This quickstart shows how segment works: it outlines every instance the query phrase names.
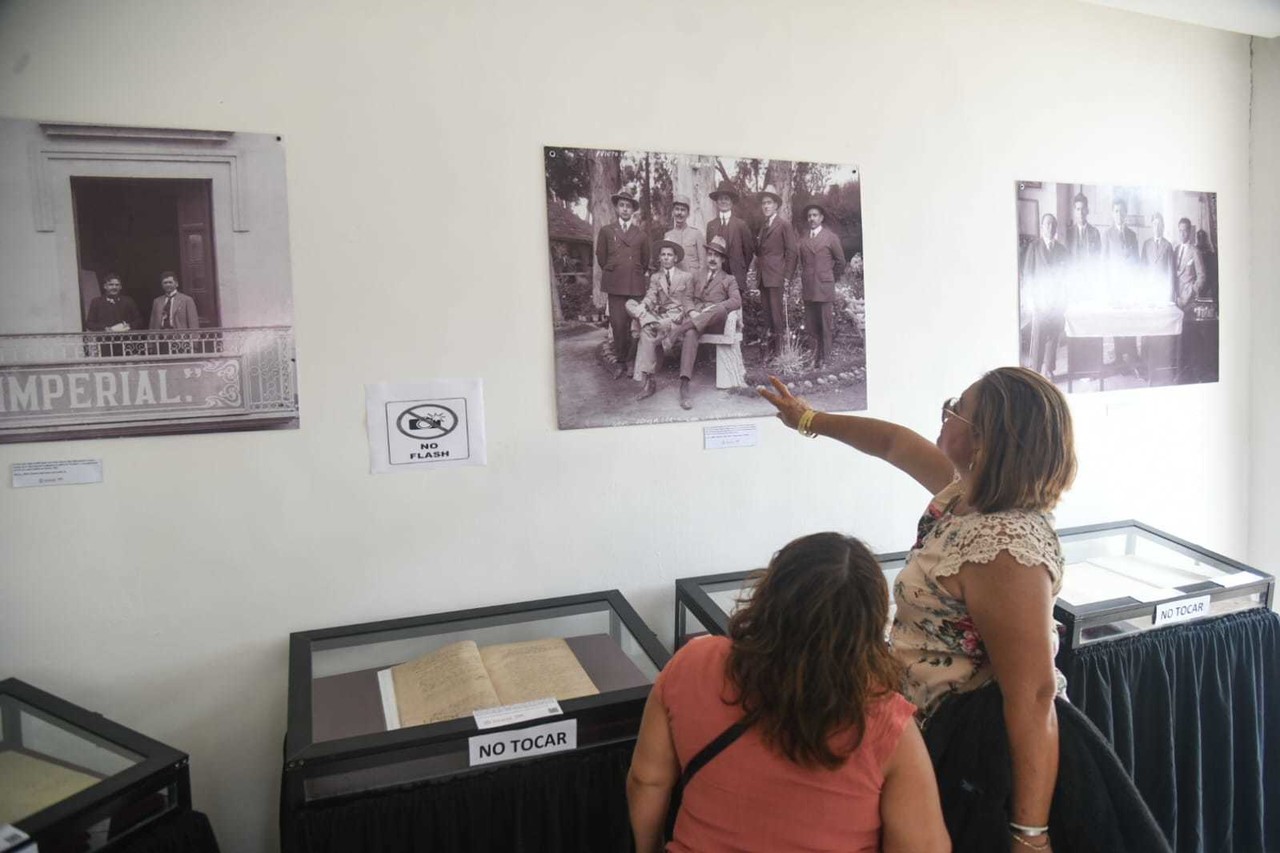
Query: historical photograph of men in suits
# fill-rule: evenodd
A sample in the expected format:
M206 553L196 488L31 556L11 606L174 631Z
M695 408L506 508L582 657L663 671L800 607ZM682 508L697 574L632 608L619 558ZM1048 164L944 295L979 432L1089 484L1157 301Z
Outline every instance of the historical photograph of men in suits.
M808 230L800 239L798 253L802 270L802 294L805 305L806 327L809 331L815 354L815 364L820 370L830 358L834 331L833 303L835 298L835 282L842 274L847 262L839 239L825 226L826 210L818 203L812 202L803 208Z
M120 277L113 272L107 272L103 278L102 290L103 296L92 297L85 321L85 329L92 331L125 332L142 327L141 315L133 299L122 293L123 287Z
M1217 381L1219 298L1217 275L1217 210L1215 193L1128 186L1021 181L1015 185L1019 213L1018 253L1021 362L1036 370L1070 393ZM1028 210L1038 211L1039 233L1030 233ZM1166 223L1178 223L1172 242L1166 235ZM1091 210L1102 211L1099 224L1091 221Z
M200 326L197 307L194 299L179 291L176 274L166 271L160 275L160 282L163 294L154 299L149 328L158 329L198 329Z
M183 433L291 429L299 425L283 140L274 134L181 128L149 128L0 119L0 185L13 191L0 192L0 254L11 274L0 278L0 443Z
M695 280L702 279L706 270L706 256L705 239L701 230L689 224L688 219L692 206L689 196L675 195L672 200L671 211L673 226L664 235L664 239L680 245L683 251L683 259L677 262L677 268L691 274Z
M867 380L860 174L855 166L829 163L629 150L548 147L544 149L552 323L555 347L558 419L562 429L768 415L769 408L754 390L775 375L826 410L865 410Z
M624 190L609 197L616 213L615 220L601 228L596 238L595 257L601 271L601 291L607 295L609 320L616 362L614 378L621 378L629 361L634 361L632 341L629 334L630 318L625 305L630 298L644 295L646 291L647 271L650 266L650 241L646 230L634 221L634 214L639 206L635 198Z
M740 200L740 195L731 182L725 180L708 196L716 206L715 215L708 222L706 228L706 240L708 244L717 236L722 238L727 248L727 272L737 280L740 289L746 289L748 284L747 277L755 251L755 239L750 228L743 216L734 214L733 205Z
M777 356L786 330L784 298L786 284L794 278L799 257L796 230L786 218L779 215L782 199L774 187L768 186L760 194L761 213L763 221L756 242L756 259L757 281L761 294L763 324L767 351L770 356Z

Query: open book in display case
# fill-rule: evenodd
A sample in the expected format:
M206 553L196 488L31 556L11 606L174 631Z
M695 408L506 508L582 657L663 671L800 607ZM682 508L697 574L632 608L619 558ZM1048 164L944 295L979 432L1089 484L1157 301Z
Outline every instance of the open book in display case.
M191 809L188 755L11 677L0 682L0 852L115 850L164 817Z
M669 654L619 591L608 591L291 634L288 716L282 795L287 810L335 798L403 787L556 752L614 743L636 737L647 694Z

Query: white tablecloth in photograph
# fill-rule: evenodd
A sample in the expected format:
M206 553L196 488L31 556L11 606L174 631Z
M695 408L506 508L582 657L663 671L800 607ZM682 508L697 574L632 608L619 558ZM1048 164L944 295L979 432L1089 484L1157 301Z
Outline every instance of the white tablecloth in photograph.
M1069 337L1129 337L1179 335L1182 330L1183 312L1172 304L1161 306L1113 307L1109 306L1081 306L1069 308L1065 315L1065 334Z

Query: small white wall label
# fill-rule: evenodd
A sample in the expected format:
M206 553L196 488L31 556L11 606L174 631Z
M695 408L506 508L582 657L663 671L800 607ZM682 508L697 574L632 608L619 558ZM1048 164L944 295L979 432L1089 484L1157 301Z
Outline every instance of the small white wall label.
M11 484L13 488L41 486L98 483L103 481L103 465L101 459L83 459L16 463L11 464Z
M704 450L746 447L753 447L759 445L759 428L757 424L735 424L735 425L703 427Z

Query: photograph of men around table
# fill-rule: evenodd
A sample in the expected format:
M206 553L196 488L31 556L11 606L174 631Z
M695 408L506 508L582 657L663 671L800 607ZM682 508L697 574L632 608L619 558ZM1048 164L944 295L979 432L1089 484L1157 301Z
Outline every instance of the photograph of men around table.
M1165 385L1202 383L1218 381L1218 285L1216 193L1154 188L1023 181L1016 183L1021 361L1070 393Z
M641 151L549 147L544 150L551 291L556 360L559 426L563 429L766 415L773 409L753 390L775 374L825 411L866 409L865 305L859 172L853 165Z
M135 127L0 119L0 328L0 442L297 428L299 422L283 141L277 135L220 130Z

